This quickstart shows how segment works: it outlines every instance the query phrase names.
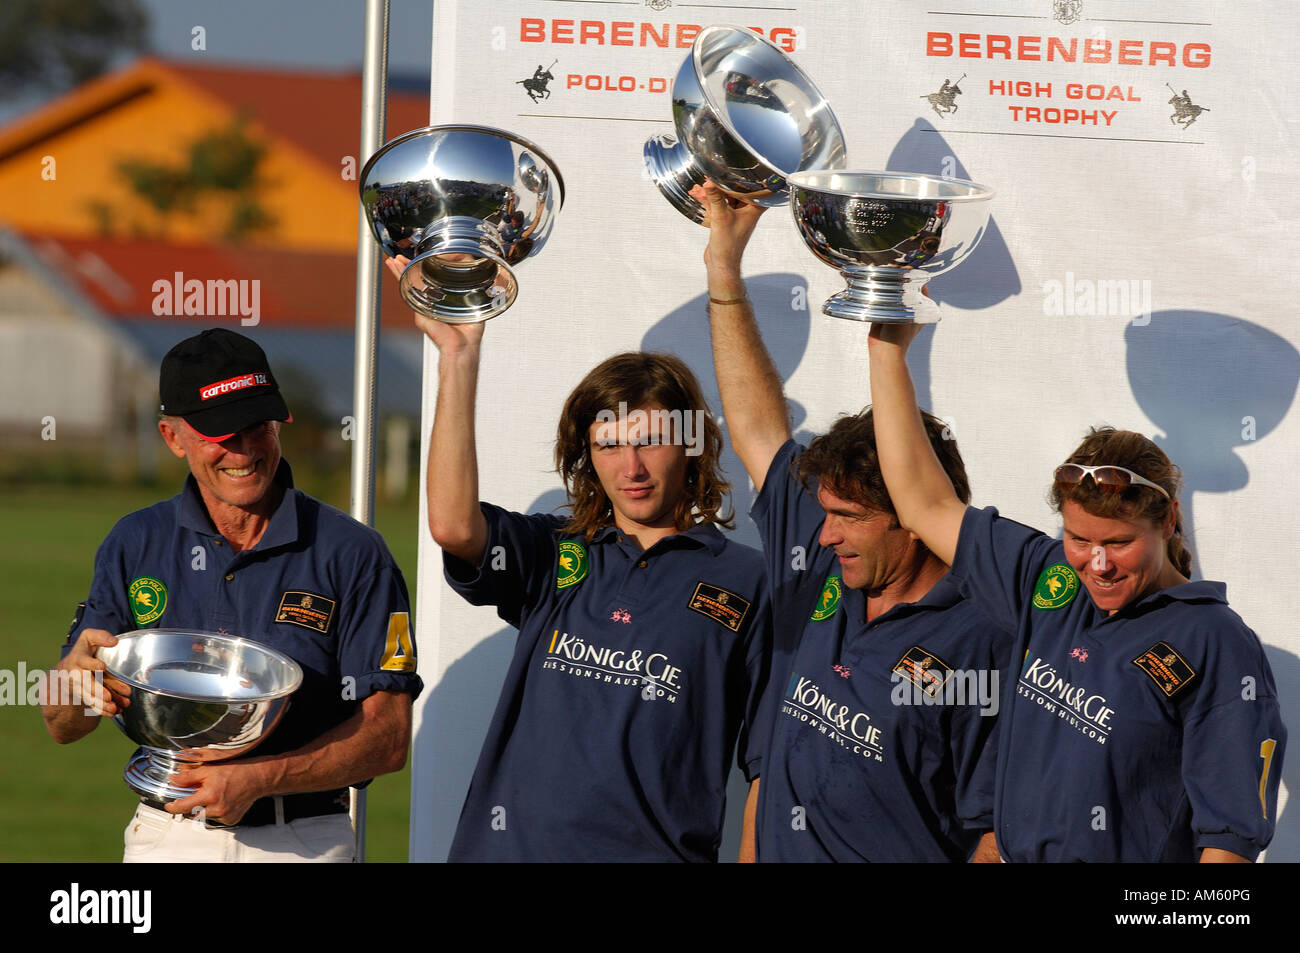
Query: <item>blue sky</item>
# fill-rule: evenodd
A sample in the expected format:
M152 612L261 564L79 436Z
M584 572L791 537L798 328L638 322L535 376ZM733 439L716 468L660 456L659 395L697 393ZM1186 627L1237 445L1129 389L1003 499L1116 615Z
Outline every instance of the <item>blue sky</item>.
M219 61L322 68L360 68L364 28L365 0L143 0L152 19L151 40L157 54L170 57L207 56ZM390 0L390 68L407 73L418 72L428 76L433 0ZM195 25L205 26L207 46L205 55L191 52L191 33Z

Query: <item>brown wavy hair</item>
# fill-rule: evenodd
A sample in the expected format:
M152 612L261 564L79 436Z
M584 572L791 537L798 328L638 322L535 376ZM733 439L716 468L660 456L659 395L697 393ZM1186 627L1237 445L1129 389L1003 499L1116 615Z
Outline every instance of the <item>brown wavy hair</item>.
M793 462L795 476L809 492L815 492L814 484L819 483L838 497L889 514L897 524L897 516L881 473L874 431L873 410L869 407L857 415L839 418L827 433L814 439L808 449ZM925 411L920 411L932 447L960 500L968 504L971 497L968 478L956 442L944 423Z
M1134 484L1122 490L1104 489L1087 477L1078 484L1054 483L1049 494L1049 501L1058 514L1066 501L1075 502L1092 515L1109 519L1132 520L1145 517L1158 527L1167 519L1182 487L1181 471L1154 442L1139 433L1103 426L1091 429L1083 441L1065 462L1086 465L1112 465L1126 468L1159 485L1169 494L1167 498L1152 488ZM1191 555L1183 535L1180 510L1174 526L1174 533L1167 542L1167 554L1170 561L1184 577L1190 575Z
M590 371L567 398L558 424L555 454L556 467L570 498L571 515L563 530L567 533L583 533L589 542L597 530L613 522L613 507L601 485L591 460L589 430L603 412L616 414L621 402L630 410L652 404L684 414L703 409L702 453L687 457L686 493L674 509L674 521L679 530L688 529L694 522L711 522L730 529L734 524L734 512L720 513L730 485L721 472L722 435L693 373L681 359L664 353L626 352L609 358Z

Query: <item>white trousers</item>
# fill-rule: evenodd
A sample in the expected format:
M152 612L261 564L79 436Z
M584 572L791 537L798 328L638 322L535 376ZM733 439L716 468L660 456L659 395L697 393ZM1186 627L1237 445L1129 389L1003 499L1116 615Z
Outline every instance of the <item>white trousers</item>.
M124 833L124 863L225 862L288 862L351 863L355 858L355 839L348 815L344 813L298 819L291 822L227 829L206 827L202 821L183 815L173 815L141 803Z

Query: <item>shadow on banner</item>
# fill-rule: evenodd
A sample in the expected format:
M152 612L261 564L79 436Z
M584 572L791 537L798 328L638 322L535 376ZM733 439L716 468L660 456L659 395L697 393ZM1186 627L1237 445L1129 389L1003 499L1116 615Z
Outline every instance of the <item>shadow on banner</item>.
M965 310L982 310L991 308L1022 292L1022 283L1010 250L997 224L997 200L995 196L992 213L980 244L959 267L930 281L927 285L931 297L942 306ZM976 181L1000 191L1006 188L1005 184L971 175L942 134L927 119L919 118L893 149L885 166L888 171L934 174ZM934 325L922 329L909 350L908 361L913 377L918 403L924 409L934 411L931 390L930 357L935 331Z
M1132 392L1142 410L1163 432L1152 437L1183 471L1184 489L1182 505L1185 534L1191 543L1194 579L1202 574L1195 542L1194 498L1197 492L1225 493L1243 489L1249 482L1248 468L1235 449L1266 436L1282 421L1291 406L1300 376L1300 355L1289 342L1269 330L1236 317L1201 311L1163 311L1153 313L1148 324L1130 323L1125 330L1127 371Z
M768 273L745 279L760 333L782 381L789 380L806 354L812 320L832 320L820 314L820 305L808 299L806 277L792 273ZM723 413L715 374L709 325L707 294L701 294L666 315L647 331L641 342L642 350L671 353L683 360L699 380L704 397L716 417ZM736 455L724 420L722 426L724 442L722 464L732 485L732 503L737 514L735 536L739 541L756 548L760 546L756 531L747 514L755 499L744 468ZM799 402L786 397L793 432L797 432L808 414ZM849 413L856 413L870 401L865 379L862 383L863 398L860 405L843 409ZM796 289L800 289L807 310L792 310L792 301L796 300ZM805 444L810 436L798 435Z

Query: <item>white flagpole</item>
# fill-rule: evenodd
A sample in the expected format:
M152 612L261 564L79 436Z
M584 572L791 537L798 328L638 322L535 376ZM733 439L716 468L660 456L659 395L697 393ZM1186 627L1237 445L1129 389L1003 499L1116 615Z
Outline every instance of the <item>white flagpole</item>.
M379 248L371 233L358 197L358 248L356 278L353 425L353 445L351 475L351 516L368 526L373 526L374 494L374 460L375 384L379 331ZM357 158L358 173L368 158L382 146L385 137L389 12L389 0L367 0L365 19L360 153ZM366 807L365 789L352 788L350 814L356 838L356 862L365 861Z

